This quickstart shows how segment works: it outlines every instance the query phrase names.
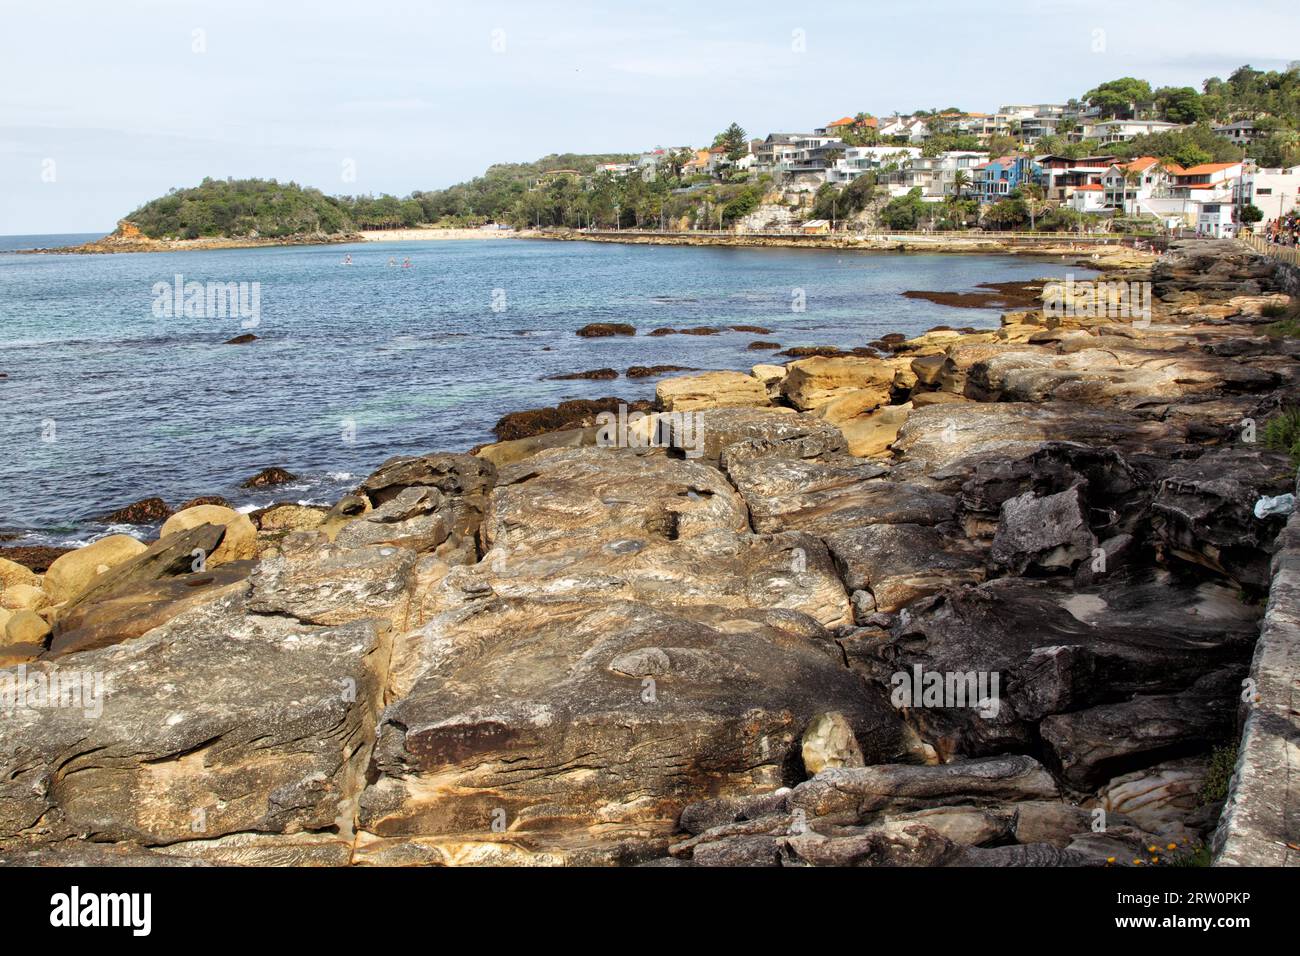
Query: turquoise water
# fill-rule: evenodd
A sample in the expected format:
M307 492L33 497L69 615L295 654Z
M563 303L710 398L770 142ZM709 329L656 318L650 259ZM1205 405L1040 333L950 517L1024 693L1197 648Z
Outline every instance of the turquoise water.
M595 368L663 364L743 370L771 354L745 350L756 338L794 345L857 346L893 331L915 334L937 324L997 326L997 312L950 308L900 296L906 290L967 290L980 283L1049 275L1054 267L1022 258L858 253L792 249L728 249L509 240L482 240L85 256L19 255L0 251L0 489L0 528L29 530L33 541L85 540L108 530L93 517L146 496L159 495L174 504L199 495L221 494L248 508L280 500L331 502L390 455L465 449L491 439L491 427L502 414L572 398L651 398L655 380L546 381L546 376ZM257 283L257 326L245 328L249 315L158 315L156 284L173 285L186 282ZM292 486L249 493L237 483L270 464L288 468L303 479ZM730 331L716 336L645 336L656 326L764 325L772 335ZM584 339L574 330L593 321L629 322L640 331L636 337ZM50 237L5 237L0 249L59 244ZM260 338L246 346L221 344L247 330ZM791 310L800 289L807 311Z

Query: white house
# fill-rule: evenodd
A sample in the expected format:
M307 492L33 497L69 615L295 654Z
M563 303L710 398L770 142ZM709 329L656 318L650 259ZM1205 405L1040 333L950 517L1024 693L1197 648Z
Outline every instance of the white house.
M1112 164L1101 179L1105 206L1131 216L1156 213L1147 207L1148 202L1173 182L1172 176L1155 157L1146 156L1124 163Z
M1105 186L1099 183L1093 184L1083 184L1072 187L1068 201L1069 207L1080 213L1100 213L1114 207L1108 207L1106 201Z
M1228 139L1236 145L1241 146L1248 146L1253 143L1256 135L1255 125L1253 120L1241 120L1230 124L1213 126L1213 131L1220 136Z
M831 182L850 182L867 172L894 172L904 168L921 155L921 148L913 147L887 146L871 146L867 147L845 147L844 156L827 169L827 179Z
M1300 205L1300 166L1286 168L1265 168L1249 167L1242 178L1242 202L1255 205L1264 214L1263 222L1268 222L1279 218Z
M1141 135L1150 135L1182 128L1179 124L1154 120L1110 120L1084 125L1083 130L1084 138L1099 140L1102 144L1129 141Z
M1230 202L1201 203L1197 219L1196 226L1198 233L1216 238L1230 238L1236 234L1236 224L1234 218L1234 204Z

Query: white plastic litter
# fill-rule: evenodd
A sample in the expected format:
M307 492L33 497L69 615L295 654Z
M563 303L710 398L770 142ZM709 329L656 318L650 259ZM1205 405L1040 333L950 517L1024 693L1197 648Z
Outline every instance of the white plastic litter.
M1295 494L1288 494L1272 497L1264 496L1257 501L1254 507L1254 513L1256 517L1261 519L1273 515L1289 515L1294 511L1296 503Z

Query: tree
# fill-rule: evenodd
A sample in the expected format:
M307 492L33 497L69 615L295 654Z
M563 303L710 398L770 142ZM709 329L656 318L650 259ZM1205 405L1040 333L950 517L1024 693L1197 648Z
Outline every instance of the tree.
M969 187L971 180L969 175L965 170L959 169L954 174L952 182L954 197L960 199L965 189Z
M1206 117L1205 107L1201 100L1201 96L1193 87L1163 87L1155 92L1155 99L1159 117L1167 121L1182 124L1192 124L1200 121Z
M734 161L743 157L748 151L748 139L746 131L736 123L733 122L714 138L713 145L724 147L727 158Z
M890 229L915 229L923 214L925 204L922 198L922 190L917 186L903 196L896 197L883 207L880 214L881 221Z
M1042 186L1037 183L1027 182L1018 187L1018 192L1030 219L1030 230L1037 230L1037 215L1046 209L1045 192Z
M1100 108L1103 117L1112 118L1132 118L1139 103L1151 101L1154 95L1148 82L1131 77L1124 77L1103 83L1086 94L1084 98L1091 105Z
M1262 210L1252 204L1247 204L1240 210L1240 221L1245 224L1249 225L1261 221L1264 217Z

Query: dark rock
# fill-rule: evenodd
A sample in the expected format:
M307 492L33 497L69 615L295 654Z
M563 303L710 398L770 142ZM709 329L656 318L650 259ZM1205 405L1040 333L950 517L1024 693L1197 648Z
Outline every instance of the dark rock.
M599 399L563 401L556 406L511 413L502 417L492 429L499 441L506 441L526 438L553 431L589 427L595 424L597 415L604 412L618 412L620 406L626 406L629 412L637 411L644 412L652 410L653 403L645 400L629 401L614 396Z
M0 558L7 559L23 566L36 573L43 574L58 557L77 549L68 547L34 546L17 546L13 547L0 548Z
M753 325L745 325L733 325L729 327L731 331L754 333L752 334L768 335L773 334L773 330L761 326Z
M173 512L163 499L158 497L150 497L103 515L100 520L106 524L128 524L145 525L159 523L171 516Z
M251 333L244 333L224 342L223 344L247 344L258 340L258 336Z
M651 377L677 372L694 371L694 368L667 364L666 365L644 366L631 366L625 373L627 378L632 379Z
M618 372L610 367L585 371L549 376L548 380L562 381L567 380L609 380L618 378Z
M214 505L233 509L232 505L225 497L216 495L196 497L178 506L174 511L178 512L202 505Z
M590 323L577 330L577 335L583 337L605 337L623 335L630 336L636 333L635 326L624 323Z
M1208 751L1212 745L1230 735L1234 727L1238 700L1246 668L1244 663L1202 677L1186 690L1177 694L1141 696L1125 701L1047 717L1041 724L1042 737L1059 763L1064 780L1080 789L1089 789L1115 776L1171 758Z
M290 483L298 480L297 476L282 468L276 467L268 467L241 483L239 487L249 489L267 487Z
M767 341L753 341L746 348L751 351L765 351L778 350L782 347L780 343Z

